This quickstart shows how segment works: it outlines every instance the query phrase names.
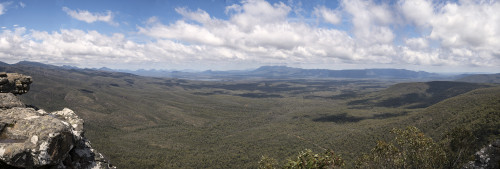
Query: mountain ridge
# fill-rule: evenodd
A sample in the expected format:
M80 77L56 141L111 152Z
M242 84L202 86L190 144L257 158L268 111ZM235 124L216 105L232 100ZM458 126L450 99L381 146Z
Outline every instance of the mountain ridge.
M199 72L189 71L163 70L155 70L157 69L147 70L144 69L136 70L113 69L105 67L88 69L90 68L80 68L66 65L62 66L57 66L35 62L27 61L22 61L11 65L28 65L37 67L54 68L60 68L68 70L96 70L104 72L117 72L126 73L143 76L173 78L190 79L194 80L203 79L219 80L217 79L230 80L257 79L321 79L336 78L359 79L371 79L375 78L390 79L432 79L443 78L445 75L423 71L416 71L404 69L382 68L360 69L344 69L340 70L322 69L307 69L284 66L263 66L250 70L234 70L218 71L208 70ZM2 65L10 65L6 63Z
M201 78L216 79L250 79L254 78L263 79L301 79L316 78L320 79L333 78L345 78L362 79L375 78L398 79L414 79L437 78L442 76L438 74L421 71L414 71L403 69L381 69L377 68L371 69L349 69L341 70L319 69L306 69L283 66L262 66L253 70L214 71L192 72L170 71L160 71L156 70L150 71L143 70L139 71L128 71L126 72L146 76L152 75L158 77L184 78L191 79Z

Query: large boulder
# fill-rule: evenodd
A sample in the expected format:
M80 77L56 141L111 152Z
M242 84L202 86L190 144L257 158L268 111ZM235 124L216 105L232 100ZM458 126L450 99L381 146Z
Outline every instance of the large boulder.
M83 120L78 117L72 110L65 108L64 110L50 113L40 110L37 111L32 108L27 108L15 107L10 109L0 110L0 161L10 166L24 168L39 168L43 167L58 168L114 168L105 160L103 160L103 156L92 148L90 143L83 135Z

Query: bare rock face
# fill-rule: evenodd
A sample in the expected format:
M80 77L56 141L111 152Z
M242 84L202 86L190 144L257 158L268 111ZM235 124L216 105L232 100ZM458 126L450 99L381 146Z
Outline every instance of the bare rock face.
M115 168L99 153L92 148L90 142L84 136L83 127L84 121L77 116L73 111L67 108L59 111L48 113L43 110L36 110L32 108L28 108L13 94L21 94L28 91L32 79L22 75L16 74L15 83L22 84L21 87L15 86L14 89L1 85L1 92L9 92L7 93L0 93L0 168L90 168ZM0 80L6 77L0 77ZM9 79L9 83L2 84L11 84Z

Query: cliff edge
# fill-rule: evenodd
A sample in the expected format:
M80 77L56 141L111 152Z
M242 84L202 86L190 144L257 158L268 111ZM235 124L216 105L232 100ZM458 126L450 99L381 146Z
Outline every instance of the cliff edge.
M15 95L23 94L29 92L29 86L32 82L32 77L14 73L0 73L0 168L74 168L101 168L105 169L112 168L116 168L107 161L102 154L93 149L89 140L84 137L83 125L84 121L77 116L72 110L65 108L63 110L48 113L41 109L28 107L18 99Z

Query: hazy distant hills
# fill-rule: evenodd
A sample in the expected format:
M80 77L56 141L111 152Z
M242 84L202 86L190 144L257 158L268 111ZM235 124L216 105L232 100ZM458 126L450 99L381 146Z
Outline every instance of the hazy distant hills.
M458 81L464 82L479 83L500 83L500 73L496 73L498 74L482 74L472 75L468 75L457 80Z
M253 70L240 70L218 71L206 70L208 71L198 72L190 70L154 70L156 69L146 70L143 69L135 70L111 69L106 67L95 69L84 69L72 66L56 66L33 62L23 61L13 65L26 65L51 68L55 69L76 70L98 70L103 73L106 72L127 73L142 76L176 78L196 80L233 80L256 79L404 79L420 81L433 80L454 80L463 82L480 83L500 83L500 74L474 74L446 75L422 71L415 71L403 69L356 69L340 70L318 69L306 69L283 66L263 66ZM10 64L0 62L0 66L6 66Z
M295 68L284 66L263 66L254 70L226 71L211 71L211 70L200 72L167 71L163 70L139 70L135 71L117 70L129 73L145 76L178 78L195 79L298 79L321 78L377 78L400 79L425 79L443 77L438 74L421 71L414 71L402 69L363 69L341 70L317 69L307 69Z
M283 66L264 66L248 73L254 76L264 77L279 78L277 77L295 78L299 77L306 78L310 77L325 78L400 78L404 79L411 78L427 78L434 77L438 76L438 74L419 71L419 72L402 69L366 69L344 70L313 69L304 69L294 68Z

